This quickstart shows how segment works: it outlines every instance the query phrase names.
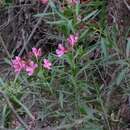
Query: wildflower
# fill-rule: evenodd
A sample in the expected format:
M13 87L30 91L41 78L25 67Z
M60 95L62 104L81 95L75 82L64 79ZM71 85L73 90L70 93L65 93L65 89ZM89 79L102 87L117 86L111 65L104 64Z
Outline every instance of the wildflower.
M38 48L32 48L32 52L36 58L41 57L42 53L41 48L36 49Z
M12 65L15 70L15 71L18 75L21 71L21 70L25 68L25 61L20 58L22 57L16 56L14 60L12 60Z
M44 59L43 63L44 61L43 66L43 67L49 70L51 69L52 65L52 64L48 59Z
M48 2L48 0L40 0L42 4L47 4Z
M27 73L28 73L29 76L33 75L33 74L35 70L35 69L39 66L32 61L29 61L27 65L26 64L26 68L25 68Z
M58 49L56 49L56 53L58 57L60 57L66 53L67 51L67 49L61 44L59 44L58 47Z
M78 39L78 35L76 34L77 35L73 35L71 34L67 39L68 44L72 46L72 47L77 43Z

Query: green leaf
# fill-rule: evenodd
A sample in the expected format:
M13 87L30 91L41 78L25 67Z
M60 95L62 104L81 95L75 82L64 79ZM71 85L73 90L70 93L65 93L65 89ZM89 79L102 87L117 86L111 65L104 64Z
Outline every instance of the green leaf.
M80 39L83 39L86 35L88 33L89 29L86 29L83 33L82 31L82 35L81 33Z
M82 105L80 108L80 113L82 114L86 114L86 110Z
M2 78L0 78L0 85L3 86L4 86L4 80L3 82Z
M104 38L101 38L101 47L102 53L106 58L108 56L107 47L107 45Z
M21 128L17 128L16 130L25 130L25 128L19 127Z
M116 80L116 84L119 86L122 80L125 78L126 74L129 70L128 68L124 68L118 75Z
M100 11L96 10L95 10L89 14L85 17L84 17L82 21L84 22L85 21L91 18L92 17L94 17L99 14Z
M59 96L59 100L61 108L63 109L63 100L64 102L63 95L63 94L60 90Z
M54 15L56 13L41 13L34 15L34 17L42 17Z
M5 126L6 116L7 109L7 105L4 105L2 113L2 126L4 127Z
M11 61L9 59L5 58L4 59L5 63L10 64L11 66Z
M76 16L79 16L80 10L80 4L76 4L75 13L76 11Z
M53 4L52 0L49 0L49 4L52 9L53 12L56 11L56 7L54 3Z
M73 33L75 33L75 31L73 25L72 20L69 20L67 25L68 25L69 34L72 30Z
M65 55L65 58L69 65L73 68L74 64L73 61L73 57L72 53L69 53Z
M37 74L39 78L40 76L40 78L44 77L43 72L43 71L44 70L40 69Z
M12 0L5 0L5 3L8 4L12 3Z
M21 106L30 117L32 120L34 117L26 106L19 100L14 96L12 96L15 101Z
M65 24L67 22L64 20L61 20L57 21L45 21L49 24L54 24L58 25Z

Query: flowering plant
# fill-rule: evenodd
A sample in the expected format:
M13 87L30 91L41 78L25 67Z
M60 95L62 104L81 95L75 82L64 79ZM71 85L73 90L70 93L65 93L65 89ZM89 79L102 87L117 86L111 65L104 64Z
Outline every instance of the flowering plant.
M32 49L23 56L14 56L11 61L11 67L13 71L16 76L14 82L10 83L11 89L13 86L21 88L19 90L12 94L12 90L10 91L11 95L11 101L13 98L18 105L22 107L22 109L18 108L18 112L25 113L30 116L33 123L35 124L35 121L43 120L48 120L49 119L58 121L54 125L59 124L61 126L57 128L60 129L62 125L67 129L70 129L67 127L74 128L78 125L86 130L91 129L96 130L103 130L102 123L102 119L104 123L111 118L106 116L106 112L102 106L103 102L101 98L102 84L103 83L98 80L100 76L102 79L102 73L101 69L106 67L103 63L107 60L107 47L105 46L104 37L105 33L100 30L100 26L94 18L100 13L99 8L102 7L99 1L99 4L97 4L97 0L89 4L85 4L80 0L37 0L37 3L41 4L45 7L45 11L49 11L46 13L38 14L36 18L40 16L46 24L55 30L56 34L51 37L55 43L49 52L45 52L45 48L39 47L41 48L32 47ZM34 110L38 107L39 111L37 113L36 120L34 119L32 115L29 111L21 102L25 102L24 101L28 95L32 97L32 104L38 103ZM75 121L79 123L75 125ZM63 125L65 123L69 125ZM29 126L30 130L31 128L30 124ZM20 93L20 96L17 94ZM29 102L31 102L31 98ZM30 44L31 47L31 41Z

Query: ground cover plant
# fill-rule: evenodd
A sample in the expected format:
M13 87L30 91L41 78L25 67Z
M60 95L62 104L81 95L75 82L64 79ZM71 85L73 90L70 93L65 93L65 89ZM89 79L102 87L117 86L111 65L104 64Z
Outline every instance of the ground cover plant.
M129 93L130 89L129 84L129 73L130 67L129 60L130 50L129 25L124 22L127 18L118 17L118 22L115 15L111 13L112 4L105 0L31 0L19 0L13 1L9 0L1 1L0 18L0 48L1 59L0 64L0 128L3 129L5 128L21 130L105 130L127 130L130 126L130 100ZM126 1L125 0L123 7L128 8Z

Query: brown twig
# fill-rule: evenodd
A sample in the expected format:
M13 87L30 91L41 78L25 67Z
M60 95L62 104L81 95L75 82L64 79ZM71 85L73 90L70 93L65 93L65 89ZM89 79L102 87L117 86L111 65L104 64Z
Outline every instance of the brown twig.
M15 16L6 22L4 24L0 25L0 31L4 29L6 27L17 18L17 16L22 12L22 8Z
M11 57L8 50L2 37L0 33L0 41L5 51L7 56L9 57L7 58L11 58Z
M128 4L126 0L124 0L124 3L128 9L129 10L130 10L130 6Z
M31 33L28 38L26 42L24 44L19 54L20 57L23 53L26 47L29 43L31 39L35 32L42 20L42 18L41 16L35 26L31 32ZM48 9L49 5L47 5L43 13L46 13L47 9Z

